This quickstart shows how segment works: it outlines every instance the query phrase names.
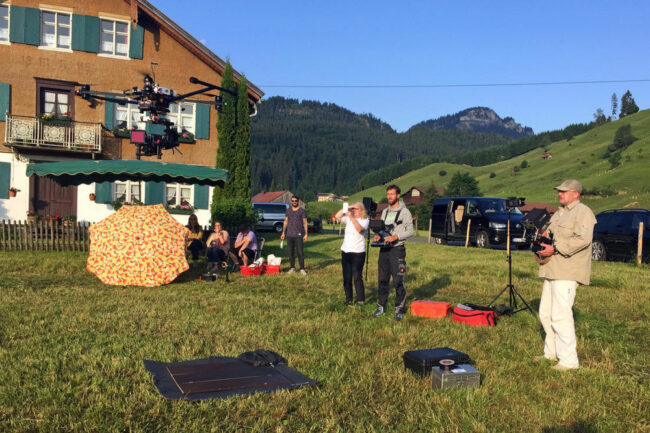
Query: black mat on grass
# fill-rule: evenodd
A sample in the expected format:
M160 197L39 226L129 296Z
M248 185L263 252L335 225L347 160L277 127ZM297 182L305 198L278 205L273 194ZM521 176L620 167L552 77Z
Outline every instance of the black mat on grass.
M307 386L318 385L316 381L285 365L255 367L236 358L228 357L210 357L201 359L170 363L144 360L144 366L153 375L154 383L162 395L168 399L180 399L199 400L217 398L225 398L236 395L250 394L257 392L271 392L281 389L292 389Z

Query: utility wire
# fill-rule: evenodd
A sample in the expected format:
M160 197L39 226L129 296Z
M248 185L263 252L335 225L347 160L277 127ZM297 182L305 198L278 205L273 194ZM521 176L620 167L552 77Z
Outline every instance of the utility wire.
M646 82L650 82L650 79L630 79L628 80L604 80L582 81L568 81L546 82L532 82L510 83L488 83L466 84L424 84L420 85L416 84L410 85L320 85L313 84L299 85L261 85L258 87L267 88L358 88L447 88L470 87L501 87L524 86L538 86L561 85L589 84L623 83Z

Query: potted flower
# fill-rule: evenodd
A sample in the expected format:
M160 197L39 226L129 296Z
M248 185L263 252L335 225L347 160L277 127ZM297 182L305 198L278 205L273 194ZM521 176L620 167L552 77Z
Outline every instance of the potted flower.
M89 194L89 198L91 201L95 201L96 196L95 193L91 193Z
M113 135L117 138L130 138L130 133L131 131L127 128L120 128L116 125L112 130Z
M38 213L32 210L29 210L26 212L27 216L28 222L37 222L40 216Z
M72 120L67 112L62 115L52 114L42 114L39 119L40 122L51 126L70 126Z
M8 191L9 191L9 197L15 197L16 195L20 190L14 187L10 187Z
M166 206L167 211L172 214L178 214L189 215L195 212L194 208L190 205L186 204L182 204L180 205L176 205L174 206L170 205Z
M52 226L53 225L59 225L57 224L61 222L61 216L57 214L58 215L48 215L48 225Z
M195 137L192 133L187 131L183 131L179 136L178 141L181 143L195 143Z
M73 226L76 221L76 215L68 215L64 217L63 216L62 221L64 226Z

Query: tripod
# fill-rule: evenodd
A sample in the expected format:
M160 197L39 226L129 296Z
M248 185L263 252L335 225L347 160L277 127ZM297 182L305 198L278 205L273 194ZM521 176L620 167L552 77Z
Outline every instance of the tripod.
M508 290L509 304L513 314L525 310L529 310L531 314L535 317L533 310L523 297L517 290L512 282L512 258L510 244L510 234L511 212L511 208L508 207L507 239L508 278L508 283L496 296L488 305L490 308L498 298L503 295L506 290ZM520 308L517 303L517 297L522 301L525 306Z

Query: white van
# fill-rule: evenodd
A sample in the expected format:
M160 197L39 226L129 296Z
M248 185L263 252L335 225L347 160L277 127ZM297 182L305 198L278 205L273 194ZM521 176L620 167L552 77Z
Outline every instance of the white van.
M278 234L282 232L284 220L286 215L286 211L289 209L290 205L286 203L264 202L253 202L253 208L259 212L259 220L255 226L255 230L275 230Z

